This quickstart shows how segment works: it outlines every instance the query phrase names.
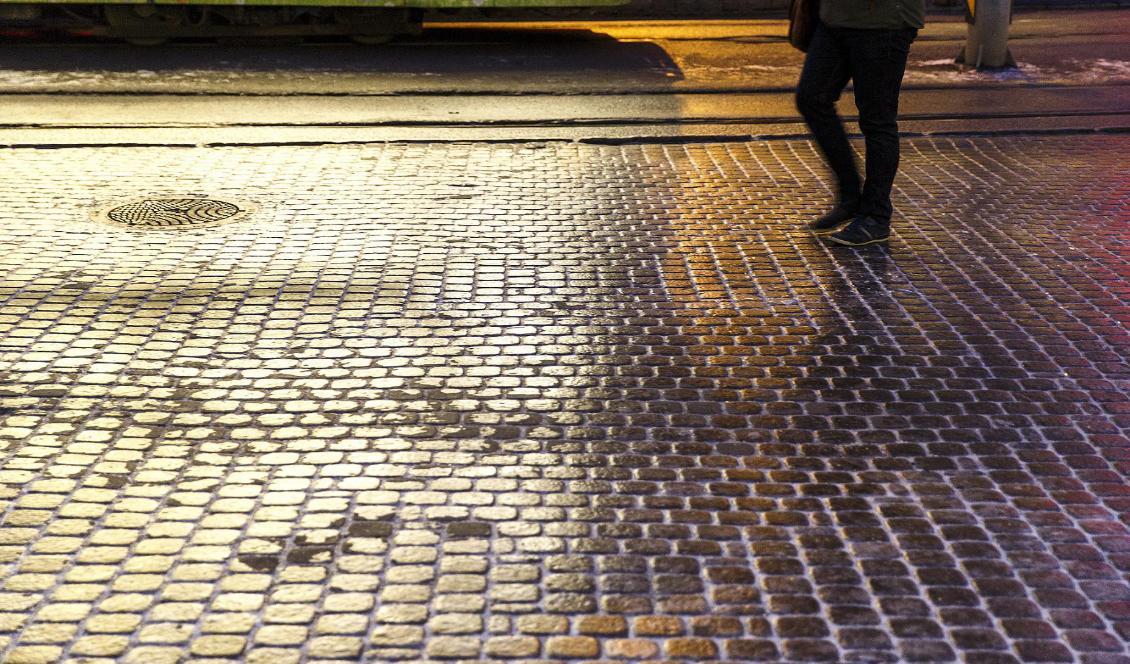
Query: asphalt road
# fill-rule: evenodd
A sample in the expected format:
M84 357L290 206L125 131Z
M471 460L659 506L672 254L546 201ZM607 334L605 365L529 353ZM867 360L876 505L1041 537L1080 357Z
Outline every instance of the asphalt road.
M329 42L294 45L227 46L201 43L174 43L152 49L100 42L22 42L0 46L0 144L296 142L487 138L513 139L670 137L674 135L746 136L802 133L790 94L803 58L783 41L783 21L669 21L664 22L433 24L420 37L375 48ZM903 99L904 129L910 133L1040 130L1119 130L1130 126L1130 28L1125 11L1027 13L1014 21L1012 47L1021 68L998 73L965 72L951 63L963 40L965 25L949 16L932 19L912 50ZM849 116L855 113L848 93L842 111Z

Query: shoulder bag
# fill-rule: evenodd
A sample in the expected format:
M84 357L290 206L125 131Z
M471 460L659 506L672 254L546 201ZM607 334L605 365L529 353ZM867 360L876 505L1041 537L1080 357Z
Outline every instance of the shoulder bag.
M791 45L802 52L806 52L808 48L819 19L819 0L790 0L788 38Z

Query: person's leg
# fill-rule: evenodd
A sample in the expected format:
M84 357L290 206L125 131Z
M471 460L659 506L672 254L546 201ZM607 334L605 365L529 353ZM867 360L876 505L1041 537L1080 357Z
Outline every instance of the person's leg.
M865 138L866 152L866 174L859 214L889 225L892 214L891 192L899 163L899 141L897 121L899 97L910 46L916 36L917 30L908 28L903 30L866 30L852 31L845 37L851 62L855 100L859 113L859 126Z
M861 193L861 182L854 154L835 106L850 78L848 55L836 31L820 23L817 28L808 49L796 93L796 105L837 180L838 204L852 212L858 207Z

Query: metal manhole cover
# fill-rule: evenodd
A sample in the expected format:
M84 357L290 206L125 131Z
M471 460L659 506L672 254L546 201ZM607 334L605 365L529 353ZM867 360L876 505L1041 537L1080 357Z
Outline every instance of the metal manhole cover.
M247 213L249 207L239 203L203 197L190 196L180 197L149 197L117 204L106 209L101 216L115 223L136 228L170 228L206 226L231 221Z

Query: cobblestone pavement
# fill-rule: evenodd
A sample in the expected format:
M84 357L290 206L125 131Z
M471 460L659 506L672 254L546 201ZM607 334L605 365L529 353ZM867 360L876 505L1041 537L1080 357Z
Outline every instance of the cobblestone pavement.
M805 140L695 145L441 144L200 149L127 148L0 151L1 489L5 505L0 533L0 649L4 663L353 662L532 660L1122 662L1130 630L1130 449L1128 136L908 139L898 189L897 231L889 248L831 249L799 229L828 199L817 154ZM160 193L201 194L253 203L255 212L228 225L188 230L136 230L93 221L93 212L118 201Z

